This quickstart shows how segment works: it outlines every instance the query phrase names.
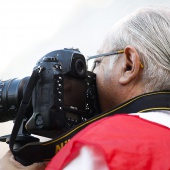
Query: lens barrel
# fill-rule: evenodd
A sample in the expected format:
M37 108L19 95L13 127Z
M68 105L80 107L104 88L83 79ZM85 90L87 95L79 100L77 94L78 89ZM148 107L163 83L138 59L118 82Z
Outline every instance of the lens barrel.
M4 122L6 121L13 120L15 117L21 101L23 97L23 94L29 79L29 77L26 77L22 79L18 79L16 78L5 81L0 81L0 122Z

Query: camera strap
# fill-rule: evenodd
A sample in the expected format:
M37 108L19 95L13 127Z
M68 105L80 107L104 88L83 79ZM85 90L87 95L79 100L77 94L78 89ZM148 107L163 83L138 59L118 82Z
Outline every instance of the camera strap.
M43 68L41 67L36 68L38 69L33 70L33 72L28 83L24 93L23 98L20 105L15 121L14 128L13 126L12 132L10 136L9 145L11 151L15 157L15 158L19 158L17 159L20 160L20 157L17 157L17 152L16 148L14 148L15 142L16 144L16 139L23 120L27 109L27 107L30 101L32 94L34 88L37 83L39 78L39 74ZM23 159L23 165L25 163ZM18 162L22 162L22 160L20 161Z
M58 137L52 140L45 142L37 142L29 143L25 145L16 151L15 151L14 155L19 158L27 161L30 163L38 162L47 161L51 160L53 156L59 152L59 151L71 138L88 125L92 123L105 117L112 116L116 114L125 114L129 113L146 112L156 110L170 110L170 91L162 91L158 92L153 92L141 95L134 98L107 112L102 113L78 125L72 129Z

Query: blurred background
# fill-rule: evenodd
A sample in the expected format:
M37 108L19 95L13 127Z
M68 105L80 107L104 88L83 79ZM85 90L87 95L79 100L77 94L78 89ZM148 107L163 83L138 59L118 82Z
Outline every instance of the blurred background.
M37 61L47 53L51 51L66 48L77 48L86 56L95 55L105 35L110 27L112 26L123 17L140 7L151 5L165 5L170 6L170 0L14 0L0 0L0 80L5 80L16 77L21 78L31 75L33 67L34 67ZM12 120L4 123L0 123L0 136L10 134L13 126ZM4 143L0 143L0 159L8 149L8 145Z

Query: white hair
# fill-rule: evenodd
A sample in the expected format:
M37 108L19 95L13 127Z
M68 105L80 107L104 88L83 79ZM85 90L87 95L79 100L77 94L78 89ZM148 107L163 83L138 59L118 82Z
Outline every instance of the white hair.
M135 47L139 54L140 59L144 66L142 77L142 81L144 85L143 91L146 92L164 90L170 90L170 8L160 7L146 7L140 9L128 16L120 22L109 31L105 40L102 46L99 51L103 53L124 49L127 45L131 45ZM114 59L115 57L109 57Z

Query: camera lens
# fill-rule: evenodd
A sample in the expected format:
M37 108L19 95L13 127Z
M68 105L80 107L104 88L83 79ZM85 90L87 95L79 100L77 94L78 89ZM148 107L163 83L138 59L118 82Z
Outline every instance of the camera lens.
M75 63L75 70L78 75L83 76L85 74L86 66L83 60L81 59L77 59Z
M29 79L29 77L26 77L22 79L18 79L16 78L5 81L0 81L0 122L2 122L6 121L11 120L15 117L21 101L23 97L23 94Z

